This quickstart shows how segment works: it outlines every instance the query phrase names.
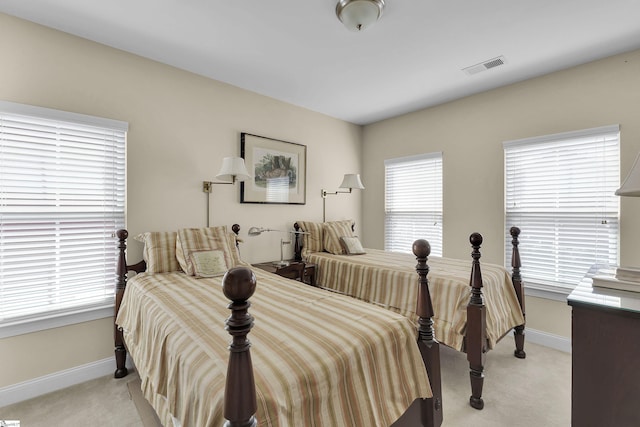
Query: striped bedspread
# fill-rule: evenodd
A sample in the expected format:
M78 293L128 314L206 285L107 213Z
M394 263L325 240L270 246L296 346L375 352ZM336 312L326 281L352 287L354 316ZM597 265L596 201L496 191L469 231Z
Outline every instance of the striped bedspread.
M416 333L413 322L401 315L340 295L331 293L259 270L254 270L258 282L250 310L256 322L249 336L257 390L259 426L388 426L405 410L416 397L431 397L426 371L415 342ZM154 407L165 427L172 426L172 417L178 418L183 427L220 427L223 423L223 393L231 338L224 328L224 320L229 317L228 302L221 289L221 278L199 279L180 273L153 274L143 273L129 280L116 322L122 328L127 346L142 380L142 392Z
M343 255L335 255L324 252L315 252L307 254L306 258L308 262L317 264L316 273L316 285L355 297L370 303L376 304L411 318L415 317L417 286L416 260L414 255L389 252L373 249L366 249L366 254L353 256ZM434 311L434 326L436 337L439 341L457 350L462 351L466 322L466 307L469 301L470 291L469 281L472 261L435 257L429 257L428 262L430 269L428 276L430 290ZM509 272L502 266L480 263L483 279L483 292L487 316L487 339L489 348L493 348L497 341L512 328L525 322L514 290Z

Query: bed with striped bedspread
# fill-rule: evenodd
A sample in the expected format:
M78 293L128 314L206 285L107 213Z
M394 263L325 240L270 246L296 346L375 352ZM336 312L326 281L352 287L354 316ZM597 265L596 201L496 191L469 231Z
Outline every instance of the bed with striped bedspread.
M310 252L305 254L306 262L317 264L316 273L316 285L372 303L414 319L415 315L416 287L415 257L411 255L366 248L366 254L356 255L336 255L325 252ZM430 256L429 261L430 271L428 277L434 312L434 323L435 335L440 342L462 352L466 323L466 308L469 302L470 288L469 284L471 261ZM508 270L498 265L483 263L481 267L483 279L483 293L486 306L487 320L487 340L488 348L492 348L501 337L514 327L524 323L524 318Z
M391 425L416 397L430 397L431 393L424 365L416 345L416 332L412 321L399 314L337 294L331 293L256 269L257 289L251 300L255 325L250 334L258 404L257 418L260 426L374 426ZM174 417L185 427L219 426L223 424L223 395L230 337L224 329L224 320L229 316L228 303L221 290L221 278L201 279L175 272L160 274L143 273L129 279L116 322L123 330L125 341L141 378L143 393L155 409L164 425L171 426Z

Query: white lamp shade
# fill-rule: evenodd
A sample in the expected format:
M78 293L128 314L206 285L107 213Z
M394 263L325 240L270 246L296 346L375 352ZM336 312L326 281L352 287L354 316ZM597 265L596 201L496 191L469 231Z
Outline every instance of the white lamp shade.
M336 7L336 13L341 22L351 31L361 31L373 24L381 17L384 6L384 0L340 0Z
M640 197L640 153L637 157L631 170L619 189L615 193L616 195L623 196Z
M219 172L216 176L216 179L223 181L232 182L235 180L240 181L244 181L250 179L251 177L248 172L245 165L244 159L240 157L225 157L223 160L222 166Z
M365 188L360 178L359 174L345 174L343 180L343 181L339 187L340 188L359 189L363 189Z

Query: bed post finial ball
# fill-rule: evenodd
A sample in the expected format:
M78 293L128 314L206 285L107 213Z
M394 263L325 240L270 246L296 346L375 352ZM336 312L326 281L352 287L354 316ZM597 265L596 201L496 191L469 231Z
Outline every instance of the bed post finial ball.
M413 247L413 252L415 256L421 258L428 257L430 254L431 249L430 245L427 240L423 239L419 239L414 242Z
M510 234L514 237L520 236L519 235L521 231L518 227L514 226L510 228Z
M228 270L225 274L222 281L223 292L226 297L234 302L240 302L248 300L254 293L256 288L256 278L254 273L248 267L236 267Z
M124 229L119 229L121 230L117 230L116 235L119 240L126 240L128 237L128 231Z
M483 242L483 238L481 234L476 232L475 232L470 235L470 242L472 246L480 246Z

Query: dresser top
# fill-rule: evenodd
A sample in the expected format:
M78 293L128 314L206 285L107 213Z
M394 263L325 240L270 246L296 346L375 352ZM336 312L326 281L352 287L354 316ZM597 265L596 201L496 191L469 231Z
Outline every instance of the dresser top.
M640 314L640 292L633 292L592 286L594 276L604 276L611 275L615 269L605 268L592 268L567 298L569 305L590 305L595 307L616 309Z

